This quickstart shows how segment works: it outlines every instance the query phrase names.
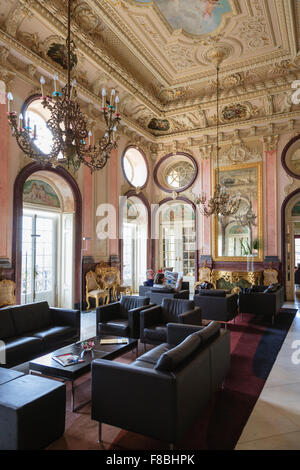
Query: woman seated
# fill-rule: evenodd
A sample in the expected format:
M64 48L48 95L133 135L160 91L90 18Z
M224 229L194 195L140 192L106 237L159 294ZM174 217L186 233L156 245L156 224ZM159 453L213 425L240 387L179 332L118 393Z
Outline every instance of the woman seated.
M165 282L165 277L164 273L158 273L155 275L153 287L156 288L168 288L168 287Z

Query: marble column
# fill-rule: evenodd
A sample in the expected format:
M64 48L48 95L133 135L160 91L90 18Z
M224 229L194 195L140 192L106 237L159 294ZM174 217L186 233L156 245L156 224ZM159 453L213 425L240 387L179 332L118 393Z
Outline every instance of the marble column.
M9 140L10 130L7 115L7 104L0 103L0 133L1 137L0 158L0 220L1 226L0 249L0 260L3 261L7 260L12 256L9 252L8 234L9 228L9 150ZM12 226L12 221L11 219L10 224Z
M212 146L210 146L205 149L205 158L201 160L201 181L202 191L206 194L207 200L211 197L212 191L211 168L212 170ZM200 226L202 226L202 237L200 237L200 241L202 238L202 246L199 247L202 255L212 255L212 232L211 217L207 217L203 215L200 215L202 220Z
M264 138L264 157L265 179L264 179L266 188L265 191L264 217L265 221L265 256L278 256L278 245L277 222L277 158L278 136L269 136Z

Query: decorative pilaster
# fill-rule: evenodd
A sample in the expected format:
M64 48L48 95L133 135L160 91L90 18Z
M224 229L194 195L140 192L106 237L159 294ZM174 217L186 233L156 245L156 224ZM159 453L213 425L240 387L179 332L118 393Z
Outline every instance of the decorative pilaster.
M265 229L265 256L278 256L278 243L277 220L277 152L279 136L277 135L271 135L264 137L265 171L265 183L266 189L265 193L264 216L266 222Z
M211 196L212 190L211 174L213 165L213 155L214 147L211 145L200 148L201 162L201 184L202 190L206 195L208 199ZM212 232L211 219L204 216L200 218L200 228L202 235L200 238L200 242L202 246L199 246L202 255L211 255L212 251Z
M3 263L6 259L8 261L11 257L8 240L8 232L12 225L12 217L9 217L9 139L10 131L7 116L6 89L7 90L7 76L5 82L0 70L0 79L2 82L2 92L4 88L4 103L0 103L0 133L1 137L0 180L0 218L1 226L0 249L0 257Z

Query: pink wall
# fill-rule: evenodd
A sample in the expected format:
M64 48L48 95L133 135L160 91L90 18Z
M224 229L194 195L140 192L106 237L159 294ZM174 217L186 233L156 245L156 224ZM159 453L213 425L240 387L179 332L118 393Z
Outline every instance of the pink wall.
M0 104L0 133L1 137L0 156L0 220L1 226L0 249L0 258L9 258L8 239L8 213L9 191L9 133L10 131L7 118L7 104Z
M82 246L84 251L83 254L85 256L93 254L93 217L94 217L93 210L93 177L88 167L85 166L84 171L83 194L83 238L91 238L91 240L84 241Z

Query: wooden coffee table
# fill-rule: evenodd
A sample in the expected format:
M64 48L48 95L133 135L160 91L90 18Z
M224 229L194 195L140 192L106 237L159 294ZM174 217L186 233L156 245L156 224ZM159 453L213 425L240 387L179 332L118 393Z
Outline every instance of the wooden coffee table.
M83 341L72 344L54 351L29 362L29 373L41 374L50 377L56 378L65 381L71 381L71 408L73 412L85 405L85 403L75 408L75 380L91 371L91 362L95 359L101 359L112 360L138 347L138 342L136 339L126 338L127 343L103 345L100 342L101 336L97 336L84 341L93 341L95 345L92 351L85 352L83 356L84 362L64 367L54 360L52 356L57 356L61 354L71 353L80 356L83 351L82 346ZM112 336L106 336L102 339L113 338Z

